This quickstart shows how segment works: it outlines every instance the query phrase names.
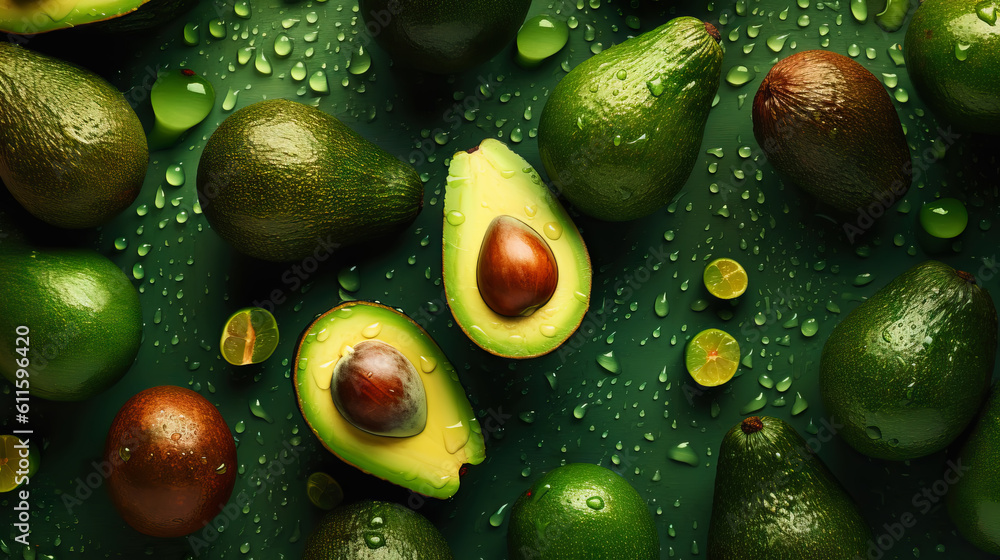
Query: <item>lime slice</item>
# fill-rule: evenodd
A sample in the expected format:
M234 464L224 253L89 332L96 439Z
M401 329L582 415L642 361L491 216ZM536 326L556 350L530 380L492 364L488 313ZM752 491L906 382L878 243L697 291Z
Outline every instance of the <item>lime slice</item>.
M714 296L721 299L732 299L741 295L746 291L748 284L748 276L744 268L737 261L727 258L719 258L709 263L704 270L703 277L704 283L709 292Z
M227 321L222 334L220 345L221 354L228 363L235 365L243 365L260 363L269 358L278 345L279 336L276 321L272 314L266 310L254 307L248 307L235 312Z
M686 346L685 359L687 370L695 381L701 385L708 387L722 385L731 379L737 370L740 358L740 351L738 343L733 337L724 331L717 329L706 329L693 337Z
M28 444L28 458L21 457L22 449L18 447L22 441L15 435L0 435L0 494L11 491L23 484L25 476L30 477L38 470L39 460L37 449L34 445ZM22 459L26 459L28 468L22 463Z
M329 510L334 508L342 502L344 497L343 490L337 481L328 474L321 472L315 472L308 477L307 482L307 495L311 503L317 507L325 510Z

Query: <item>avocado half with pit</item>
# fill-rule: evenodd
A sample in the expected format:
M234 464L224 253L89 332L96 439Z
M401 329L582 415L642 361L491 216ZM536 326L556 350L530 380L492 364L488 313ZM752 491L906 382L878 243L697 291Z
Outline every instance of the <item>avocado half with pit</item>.
M340 305L319 317L304 331L296 350L294 380L298 403L305 420L321 443L339 458L365 472L424 495L444 499L453 496L460 486L459 472L464 464L479 464L486 458L483 433L453 366L427 332L406 315L380 304L357 301Z
M22 35L31 35L90 24L99 24L100 31L121 32L135 31L155 27L179 15L197 4L196 0L0 0L0 32Z
M590 259L581 235L569 215L530 165L501 142L487 138L475 149L454 154L449 168L444 205L443 256L443 277L448 304L458 324L474 343L490 353L508 358L531 358L551 352L568 339L580 324L589 307L592 272Z

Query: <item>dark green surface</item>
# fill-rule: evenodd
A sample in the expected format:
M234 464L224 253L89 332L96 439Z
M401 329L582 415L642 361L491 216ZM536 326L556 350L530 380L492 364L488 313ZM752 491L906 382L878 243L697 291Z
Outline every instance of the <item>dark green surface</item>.
M168 383L191 386L218 405L239 438L237 491L247 490L222 535L198 550L199 558L299 558L306 535L324 513L306 500L305 479L316 470L328 471L342 484L348 499L379 498L415 506L443 531L458 558L503 559L507 521L494 528L488 518L561 461L599 463L623 474L651 504L666 558L703 557L718 446L747 403L762 393L769 404L760 413L787 419L802 434L826 421L817 388L819 353L833 326L860 301L936 249L919 241L919 206L939 194L963 199L970 210L970 227L956 243L946 241L934 257L971 272L997 300L1000 290L995 229L1000 175L994 139L943 136L886 50L904 35L883 33L873 22L854 24L846 1L799 8L792 2L747 2L746 16L737 16L733 3L649 1L559 5L559 17L576 19L569 47L531 72L514 67L509 48L491 62L455 79L400 77L373 44L373 68L360 78L345 71L350 49L336 35L362 29L350 3L257 3L250 21L232 16L232 4L203 3L187 19L200 25L201 45L183 46L181 20L124 48L119 40L59 43L58 37L36 37L31 45L89 65L121 88L149 123L148 92L156 67L185 65L207 76L221 96L213 114L172 151L155 153L137 204L100 232L60 236L65 244L92 244L129 271L141 263L145 339L136 364L122 382L87 404L33 403L31 426L45 441L41 469L31 481L32 539L39 553L61 558L183 558L194 553L188 541L143 538L118 518L103 487L91 491L83 480L102 481L95 468L113 415L128 398L145 387ZM640 221L610 226L578 218L595 266L592 312L564 348L538 360L518 362L491 357L467 340L449 316L440 282L442 193L448 155L491 136L509 139L516 129L524 139L512 147L540 169L532 131L552 84L601 45L607 47L631 33L625 18L636 15L641 30L650 30L678 14L719 20L727 52L722 71L746 64L756 77L741 88L722 83L695 171L676 203ZM221 98L229 88L240 91L237 108L267 97L288 97L318 104L391 153L412 161L426 180L425 209L414 225L393 241L339 253L314 272L247 259L233 254L194 210L196 164L205 140L225 116ZM361 285L353 295L401 307L428 330L456 366L488 436L486 463L468 469L456 498L445 502L423 499L341 464L311 437L295 405L289 367L296 337L315 316L338 303L337 271L356 264ZM907 198L864 236L848 237L842 225L816 215L813 203L777 178L752 137L749 101L775 58L822 45L822 24L828 24L829 49L842 53L859 44L858 60L876 75L897 74L900 84L892 90L904 126L919 174ZM819 454L856 499L878 536L906 512L917 519L882 558L989 558L958 537L933 490L946 468L944 452L905 464L865 459L835 437L821 442ZM226 316L255 302L273 305L283 335L276 355L260 366L234 369L218 356L217 342ZM718 390L704 390L689 380L682 363L685 338L709 326L727 329L754 358L735 380ZM699 283L706 258L735 256L750 272L750 288L734 305L712 301ZM271 58L275 75L264 77L236 61L237 49L251 43L268 50L285 17L301 20L287 31L296 44L289 59ZM287 70L302 58L313 73L325 62L331 95L299 97ZM698 468L670 461L666 452L687 441L701 459ZM765 372L774 380L794 379L781 408L770 403L780 394L756 381ZM165 184L164 172L175 163L184 163L188 181L178 189ZM230 39L210 39L205 26L218 13L227 20ZM10 495L0 500L3 542L12 545ZM795 315L799 325L815 318L818 329L812 338L784 325ZM767 50L766 37L791 33L781 55ZM613 351L621 372L611 376L595 359ZM652 303L666 291L670 314L659 319ZM790 413L797 392L811 405L797 417ZM252 414L249 404L258 401L273 423ZM68 512L62 496L78 494L81 502ZM536 1L528 16L557 9ZM307 44L303 36L315 29L319 40ZM691 310L697 300L708 302L703 312ZM0 410L8 411L12 396L2 397ZM124 251L114 248L118 237L128 240ZM808 27L796 25L800 15L810 16ZM572 413L587 402L582 419ZM721 147L722 159L705 151Z

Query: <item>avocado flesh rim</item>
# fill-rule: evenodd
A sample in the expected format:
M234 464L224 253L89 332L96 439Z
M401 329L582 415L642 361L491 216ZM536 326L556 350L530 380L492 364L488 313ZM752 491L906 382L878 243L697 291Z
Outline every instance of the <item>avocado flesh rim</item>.
M16 0L0 0L0 31L13 34L30 35L79 26L120 17L135 11L150 0L33 0L26 2L20 2Z

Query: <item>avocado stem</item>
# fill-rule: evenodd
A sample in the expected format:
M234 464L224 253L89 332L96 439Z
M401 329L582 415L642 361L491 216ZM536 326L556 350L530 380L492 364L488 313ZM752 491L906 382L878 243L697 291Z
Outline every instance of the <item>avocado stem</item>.
M967 282L973 285L976 285L976 281L975 277L971 274L962 270L956 270L957 275L962 279Z
M712 24L704 21L705 28L709 35L715 39L717 43L721 43L721 35L717 28Z
M749 435L761 431L764 426L762 420L756 416L750 417L743 420L741 424L741 429L743 433Z

